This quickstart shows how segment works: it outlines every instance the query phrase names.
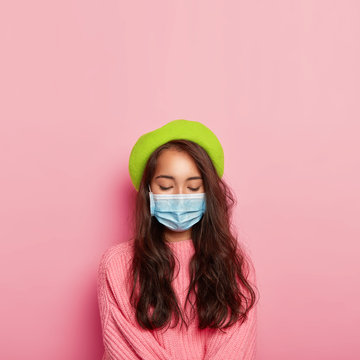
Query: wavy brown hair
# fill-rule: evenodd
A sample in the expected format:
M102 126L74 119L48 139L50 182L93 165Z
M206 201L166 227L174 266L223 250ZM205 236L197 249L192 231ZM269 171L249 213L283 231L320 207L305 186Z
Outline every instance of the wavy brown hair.
M149 191L148 187L154 175L158 157L163 150L173 148L179 151L186 151L194 160L202 176L206 200L206 209L200 221L191 227L191 236L195 251L189 265L190 282L185 303L190 302L193 311L197 311L199 322L199 329L210 328L224 329L239 321L244 322L247 318L247 314L255 304L257 297L255 293L256 285L249 280L249 271L255 271L251 262L231 231L231 214L235 201L233 194L223 179L219 177L211 160L204 148L194 142L186 140L172 140L157 148L148 159L137 194L134 217L133 244L133 255L128 280L132 287L130 301L136 312L136 320L142 328L151 330L164 327L171 322L173 314L177 326L180 317L187 328L188 325L178 304L176 295L171 285L174 276L175 258L164 237L164 226L150 215ZM195 300L195 305L190 298L191 292Z

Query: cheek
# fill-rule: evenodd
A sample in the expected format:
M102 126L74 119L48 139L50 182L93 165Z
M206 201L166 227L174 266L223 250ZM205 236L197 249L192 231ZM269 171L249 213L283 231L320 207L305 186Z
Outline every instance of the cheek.
M157 185L151 181L149 184L148 189L149 190L153 191L155 189L155 185Z

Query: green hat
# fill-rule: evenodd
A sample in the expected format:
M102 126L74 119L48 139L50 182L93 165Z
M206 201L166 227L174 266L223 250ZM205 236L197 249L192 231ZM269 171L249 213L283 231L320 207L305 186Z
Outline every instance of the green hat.
M201 123L196 121L191 121L183 119L178 119L169 122L163 126L157 129L144 134L136 142L131 151L129 159L129 171L132 183L137 191L138 191L145 166L151 154L160 146L172 140L185 139L195 142L204 148L210 157L219 176L222 177L224 170L224 156L223 149L218 139L210 129Z

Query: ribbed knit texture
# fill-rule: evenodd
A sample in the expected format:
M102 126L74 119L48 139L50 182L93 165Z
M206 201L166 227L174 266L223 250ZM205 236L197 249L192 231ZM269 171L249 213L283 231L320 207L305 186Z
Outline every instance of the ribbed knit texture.
M176 327L152 331L141 328L136 322L135 313L129 302L129 287L125 286L125 277L129 268L131 259L131 247L133 239L108 248L101 257L98 276L98 301L102 328L103 342L105 349L102 360L138 359L153 360L254 360L256 353L257 323L257 306L253 306L248 315L248 319L240 325L240 321L223 332L217 329L210 329L198 330L197 325L197 317L191 321L188 329L183 325L180 330L181 317ZM179 261L176 265L174 275L178 274L172 284L174 290L181 302L182 309L184 309L187 288L190 282L188 266L194 250L192 239L168 243ZM186 304L186 311L189 316L186 320L190 319L190 304ZM255 283L255 273L250 280Z

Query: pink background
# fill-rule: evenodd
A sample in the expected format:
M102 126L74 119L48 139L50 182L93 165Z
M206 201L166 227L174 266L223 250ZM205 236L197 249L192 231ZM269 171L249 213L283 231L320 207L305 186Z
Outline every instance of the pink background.
M5 360L72 359L100 360L103 351L96 293L97 262L105 248L128 238L129 207L135 196L127 169L130 149L140 135L178 118L201 121L212 129L223 144L225 155L225 177L239 199L235 217L239 235L249 250L255 263L260 291L258 360L354 360L360 358L358 334L360 315L359 259L360 223L359 105L360 75L360 3L354 0L190 1L34 1L3 1L0 6L0 72L1 250L0 255L1 307L0 358Z

